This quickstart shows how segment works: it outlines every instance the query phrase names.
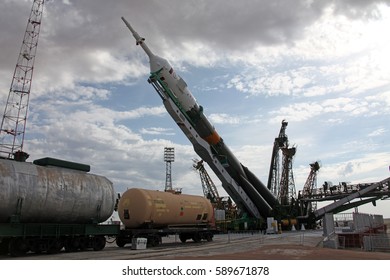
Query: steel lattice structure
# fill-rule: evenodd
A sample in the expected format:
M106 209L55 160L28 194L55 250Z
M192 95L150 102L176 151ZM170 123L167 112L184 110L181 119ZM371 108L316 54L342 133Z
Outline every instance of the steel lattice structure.
M293 158L296 152L296 147L289 148L287 147L281 148L283 156L282 165L283 166L282 171L281 179L280 183L279 198L281 205L289 205L292 201L292 199L296 199L295 181L294 181L292 164L293 162Z
M44 0L34 0L24 36L23 41L16 65L2 121L0 131L1 144L0 145L0 156L11 159L22 160L27 158L28 154L23 152L23 147L26 125L28 109L35 60L37 49L43 10Z
M201 181L204 195L207 198L213 203L216 204L220 202L220 197L216 187L210 176L206 170L203 164L203 160L197 161L199 160L193 160L194 162L193 167L197 170L199 171Z
M280 149L286 146L288 140L287 136L285 132L288 124L284 119L281 124L281 126L280 131L278 137L275 138L271 159L270 168L267 187L274 195L276 197L280 196L279 195L280 185L280 159L279 155Z
M165 191L171 191L173 190L172 177L171 163L174 162L174 148L172 147L165 147L164 150L164 160L166 163L166 176L165 187Z

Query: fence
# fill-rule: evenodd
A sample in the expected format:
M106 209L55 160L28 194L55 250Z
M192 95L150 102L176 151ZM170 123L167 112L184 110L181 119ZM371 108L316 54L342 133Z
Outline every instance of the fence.
M387 235L368 235L363 237L363 247L365 251L390 251L390 237Z

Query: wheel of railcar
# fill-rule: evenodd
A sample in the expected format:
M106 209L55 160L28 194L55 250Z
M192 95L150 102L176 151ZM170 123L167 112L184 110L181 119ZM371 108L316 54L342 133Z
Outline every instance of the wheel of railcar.
M179 234L179 238L182 243L185 243L187 241L187 237L183 234Z
M65 242L65 251L68 252L73 252L78 250L80 245L79 238L75 237L71 238L68 238Z
M89 241L88 237L80 237L79 240L79 244L78 246L81 251L87 250L89 246L87 245L89 245Z
M47 252L49 254L55 254L60 252L64 246L62 240L56 238L54 239L49 241L49 246Z
M116 241L117 246L122 248L123 247L127 244L126 240L124 238L118 237L117 236Z
M12 238L9 243L9 252L11 256L17 257L25 255L29 250L29 248L27 240L22 238Z
M151 237L147 238L148 242L147 244L151 247L153 247L158 246L161 242L161 237L157 236L149 236Z
M40 239L36 239L29 242L31 242L31 248L30 248L33 253L37 254L41 254L43 250L42 248L43 248L42 240Z
M211 234L207 234L206 236L206 240L209 242L211 242L213 240L213 236Z
M147 246L149 247L153 247L157 246L157 243L154 237L149 237L147 240Z
M93 250L95 251L99 251L103 249L104 249L104 248L106 244L106 240L104 236L95 236L93 240Z
M3 239L0 243L0 255L4 255L8 254L9 246L9 239Z
M192 238L195 243L197 243L201 242L201 236L200 238L199 234L195 233L197 234L194 234Z
M71 238L66 238L64 242L64 247L66 252L72 252L71 243Z

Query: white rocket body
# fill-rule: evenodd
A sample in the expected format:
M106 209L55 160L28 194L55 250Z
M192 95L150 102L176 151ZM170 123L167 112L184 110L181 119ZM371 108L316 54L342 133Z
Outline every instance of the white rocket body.
M167 60L156 55L152 53L152 52L144 42L146 40L139 35L122 16L122 19L128 28L129 28L136 40L137 45L140 45L144 50L148 56L150 60L150 72L153 73L160 71L161 79L165 82L167 87L168 87L178 100L186 112L193 110L199 111L199 106L196 101L192 94L189 90L185 81L178 75L176 73L173 68Z
M160 70L160 76L162 81L166 83L166 85L176 97L182 106L185 111L188 112L194 110L198 112L199 110L199 106L196 100L188 88L186 82L178 75L176 73L173 68L167 60L156 55L150 56L150 67L151 73L155 72Z
M175 72L173 68L167 60L152 53L145 43L145 39L140 36L122 16L122 19L133 35L136 40L136 43L142 47L150 59L150 73L158 75L159 82L163 83L164 87L169 88L170 94L162 93L165 97L171 99L175 98L180 105L182 111L184 111L196 132L203 139L212 147L216 157L222 162L224 162L224 167L226 171L245 191L253 197L257 208L261 211L263 216L266 217L270 214L272 207L278 203L276 199L270 192L247 168L242 165L226 145L203 113L203 109L197 102L188 88L186 82ZM230 188L231 183L227 182L224 187Z

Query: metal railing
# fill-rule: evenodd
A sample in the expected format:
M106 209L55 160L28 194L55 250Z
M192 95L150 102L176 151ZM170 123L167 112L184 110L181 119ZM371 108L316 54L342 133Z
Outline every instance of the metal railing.
M390 251L390 237L389 235L385 235L379 234L381 235L368 235L363 237L363 249L366 251Z

